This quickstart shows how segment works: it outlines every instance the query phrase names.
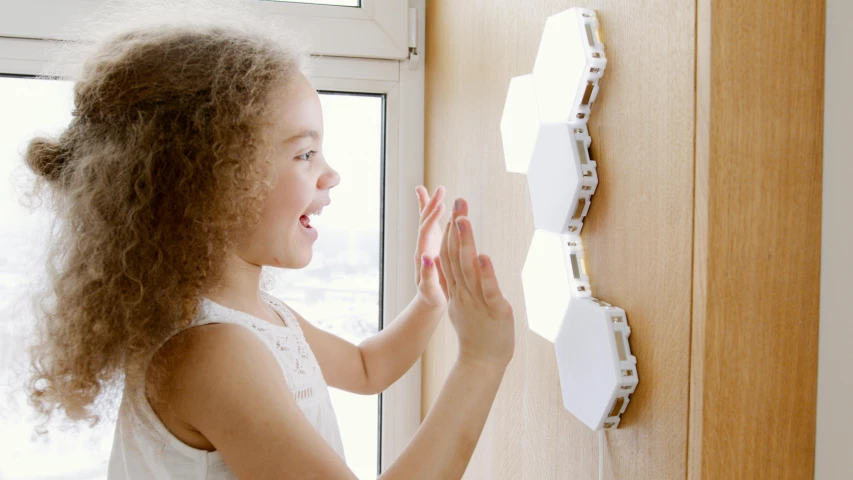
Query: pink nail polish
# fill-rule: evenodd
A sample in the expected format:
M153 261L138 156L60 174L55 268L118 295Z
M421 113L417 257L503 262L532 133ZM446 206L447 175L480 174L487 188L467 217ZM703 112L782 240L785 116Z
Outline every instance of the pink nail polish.
M424 255L425 256L422 256L423 265L427 267L431 267L433 263L433 262L429 257Z

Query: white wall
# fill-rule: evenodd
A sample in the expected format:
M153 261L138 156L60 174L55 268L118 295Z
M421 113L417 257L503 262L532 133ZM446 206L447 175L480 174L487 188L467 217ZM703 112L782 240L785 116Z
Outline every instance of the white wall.
M824 164L821 272L820 339L818 382L816 461L815 479L820 480L853 479L853 377L848 356L853 346L853 228L853 146L850 142L853 125L853 94L849 91L853 83L853 3L849 0L827 0Z

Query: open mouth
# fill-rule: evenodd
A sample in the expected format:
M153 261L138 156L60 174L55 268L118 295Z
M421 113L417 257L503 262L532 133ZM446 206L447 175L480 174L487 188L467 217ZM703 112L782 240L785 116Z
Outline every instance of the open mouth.
M310 237L316 239L317 235L317 231L311 224L311 217L318 216L322 213L322 207L318 210L313 212L309 212L308 214L304 214L299 217L299 223Z

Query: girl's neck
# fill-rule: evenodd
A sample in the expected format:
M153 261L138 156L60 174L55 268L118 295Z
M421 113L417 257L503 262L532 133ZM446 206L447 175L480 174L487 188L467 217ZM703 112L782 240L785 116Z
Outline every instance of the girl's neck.
M226 267L218 286L202 296L227 307L245 311L252 311L259 308L264 309L264 304L259 289L262 267L248 262L234 254L230 254L226 262Z

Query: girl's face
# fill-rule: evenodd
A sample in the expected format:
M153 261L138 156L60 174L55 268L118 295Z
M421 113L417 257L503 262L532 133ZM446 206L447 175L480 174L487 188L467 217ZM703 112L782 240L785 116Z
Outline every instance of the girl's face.
M248 241L236 252L243 260L256 265L268 265L286 268L302 268L308 265L312 257L312 246L319 233L310 224L310 216L330 203L329 190L340 182L339 174L327 164L322 152L323 128L323 118L319 96L314 88L304 75L299 74L297 79L287 87L273 93L273 128L270 133L275 149L273 162L277 177L277 184L270 194L261 216L261 223L249 236Z

